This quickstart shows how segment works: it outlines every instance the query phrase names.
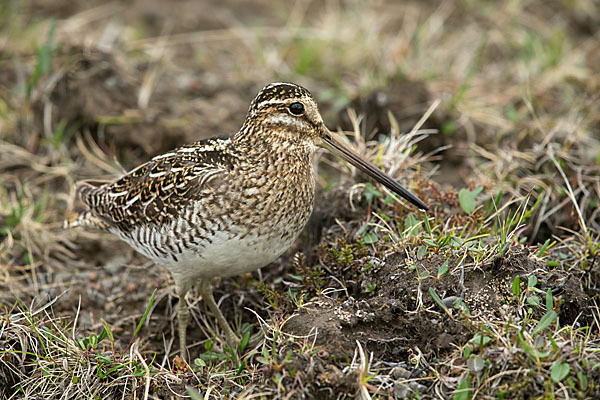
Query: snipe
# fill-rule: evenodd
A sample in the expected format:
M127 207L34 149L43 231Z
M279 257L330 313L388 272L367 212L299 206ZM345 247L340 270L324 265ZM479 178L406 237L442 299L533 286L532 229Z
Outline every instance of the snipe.
M224 331L229 345L234 349L239 340L216 305L210 284L210 278L233 276L257 269L273 261L291 245L300 233L312 212L315 185L312 161L317 146L329 149L422 210L428 206L390 177L343 146L325 126L312 95L303 87L289 83L274 83L263 88L252 102L243 126L232 138L215 138L197 142L156 157L113 182L98 185L82 182L77 185L77 193L89 209L72 217L65 225L72 227L79 226L99 228L115 234L145 256L169 270L176 284L179 301L177 308L181 354L186 357L186 329L190 314L184 297L194 282L198 282L199 291Z

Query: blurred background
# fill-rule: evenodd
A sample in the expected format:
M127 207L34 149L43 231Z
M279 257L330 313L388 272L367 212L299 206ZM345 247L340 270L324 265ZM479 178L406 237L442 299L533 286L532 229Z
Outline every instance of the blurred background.
M76 132L87 131L94 137L101 135L103 151L117 153L126 167L180 144L215 135L233 133L240 127L251 98L269 81L292 81L307 87L317 98L330 128L354 129L346 109L352 108L359 117L361 133L369 140L390 132L389 113L397 120L400 132L409 132L435 101L440 101L421 127L433 131L418 148L426 153L447 145L439 162L441 166L437 181L461 185L473 172L464 157L473 144L484 146L508 142L526 147L540 129L571 135L573 141L582 140L582 130L598 135L598 113L588 112L597 105L599 56L597 29L600 16L599 3L591 1L373 1L296 1L290 2L248 1L58 1L3 1L2 6L2 74L0 82L6 110L29 104L31 112L13 141L31 150L43 139L53 136L59 126L65 142L72 139ZM15 127L14 118L3 119L0 136L11 139Z

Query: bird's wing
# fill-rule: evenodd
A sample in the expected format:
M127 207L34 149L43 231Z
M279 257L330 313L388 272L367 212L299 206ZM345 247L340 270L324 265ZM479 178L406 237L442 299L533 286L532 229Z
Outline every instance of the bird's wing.
M201 195L202 190L216 177L226 178L232 168L232 156L228 150L230 145L230 139L209 139L181 147L171 152L158 156L136 168L112 183L96 186L87 182L80 182L77 187L77 194L88 207L87 211L76 216L67 226L92 226L103 229L114 227L126 232L132 230L135 225L144 224L161 224L176 216L186 204ZM228 179L218 179L222 183Z

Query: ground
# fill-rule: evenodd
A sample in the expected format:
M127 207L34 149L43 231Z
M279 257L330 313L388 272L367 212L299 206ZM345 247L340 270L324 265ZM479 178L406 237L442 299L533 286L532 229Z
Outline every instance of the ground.
M379 1L375 2L157 1L28 1L0 3L0 398L327 398L452 398L457 399L596 398L600 396L599 226L600 182L600 6L592 1ZM188 365L179 357L175 311L178 300L169 274L108 233L63 229L63 220L81 208L73 184L80 179L112 179L153 156L198 139L236 132L253 97L263 85L275 81L292 81L307 87L315 96L328 126L346 136L353 149L383 168L431 206L426 214L399 200L329 154L319 154L316 206L308 225L294 245L277 261L255 272L213 283L221 310L244 340L238 349L229 349L216 322L194 291L187 300L192 310L188 333L192 361Z

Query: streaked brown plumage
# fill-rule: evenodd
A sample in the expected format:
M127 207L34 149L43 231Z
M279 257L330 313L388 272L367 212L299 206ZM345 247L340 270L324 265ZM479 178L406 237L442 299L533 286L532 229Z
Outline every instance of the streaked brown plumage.
M194 281L200 281L200 292L225 332L229 345L234 347L238 339L216 306L209 283L211 277L236 275L259 268L274 260L291 245L303 228L312 211L314 196L313 156L317 146L329 148L423 210L428 207L395 181L342 146L325 126L313 98L306 89L291 83L274 83L263 88L252 102L243 127L230 139L211 139L194 143L156 157L113 182L97 186L85 182L78 184L77 193L89 209L74 217L67 225L99 228L114 233L144 255L168 269L174 278L180 298L178 312L181 353L186 356L186 328L189 312L184 297Z

